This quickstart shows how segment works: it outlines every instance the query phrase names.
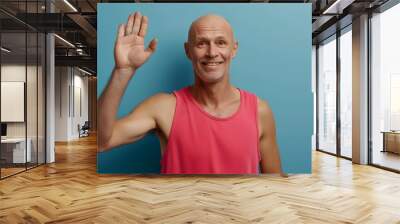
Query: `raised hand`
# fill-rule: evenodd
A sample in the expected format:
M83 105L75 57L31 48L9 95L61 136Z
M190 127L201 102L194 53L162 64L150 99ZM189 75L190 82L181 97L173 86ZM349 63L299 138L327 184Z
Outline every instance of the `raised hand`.
M146 16L142 16L139 11L134 13L130 15L128 19L127 24L123 24L119 26L118 36L115 45L114 53L115 61L115 69L131 69L135 70L145 63L154 51L155 51L157 43L156 39L154 39L150 42L148 47L145 49L144 43L144 39L146 35L148 24L148 19Z

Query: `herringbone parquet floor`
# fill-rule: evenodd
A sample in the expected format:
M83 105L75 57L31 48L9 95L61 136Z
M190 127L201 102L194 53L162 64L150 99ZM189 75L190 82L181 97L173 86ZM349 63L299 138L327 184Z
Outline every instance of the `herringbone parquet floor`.
M375 224L400 223L400 175L372 167L355 165L348 161L318 152L313 153L313 175L294 175L287 178L276 176L159 176L100 175L96 174L96 150L95 137L89 137L80 141L58 144L56 148L56 163L40 167L0 181L0 223L211 223L215 224L224 223L368 223Z

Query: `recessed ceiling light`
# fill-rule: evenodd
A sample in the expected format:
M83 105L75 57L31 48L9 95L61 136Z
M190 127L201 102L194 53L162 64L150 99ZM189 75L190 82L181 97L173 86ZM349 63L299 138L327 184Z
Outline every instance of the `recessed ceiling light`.
M1 47L1 49L0 47L1 51L3 51L7 53L10 53L12 51L4 47Z
M342 14L344 9L354 2L356 0L337 0L327 8L322 14Z
M82 69L78 67L77 66L78 70L79 70L84 73L90 76L92 76L92 74L87 71Z
M73 11L78 12L78 10L69 2L67 1L69 0L63 0Z
M53 35L68 45L74 48L75 48L75 45L74 45L65 39L60 36L56 34Z

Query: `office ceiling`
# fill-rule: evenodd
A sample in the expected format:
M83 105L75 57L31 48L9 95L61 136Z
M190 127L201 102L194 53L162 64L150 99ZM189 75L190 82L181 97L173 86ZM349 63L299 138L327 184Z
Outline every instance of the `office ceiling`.
M32 37L27 38L28 48L25 50L26 41L24 35L26 28L30 31L48 32L54 32L59 35L62 39L66 40L74 45L74 47L59 38L55 38L56 50L56 65L75 65L96 72L96 47L97 33L96 35L97 24L96 5L101 2L105 3L130 2L153 3L182 2L198 2L198 0L177 1L165 0L119 0L47 0L54 13L48 13L49 7L46 11L46 0L27 1L23 0L1 0L0 5L0 27L2 31L2 45L12 49L15 55L23 55L35 52L36 45L29 42ZM255 0L245 1L209 0L201 2L229 2L278 3L312 3L312 11L313 15L312 19L313 43L316 43L335 32L336 27L345 26L351 23L351 18L367 10L371 10L379 6L389 0ZM338 26L337 20L345 21Z

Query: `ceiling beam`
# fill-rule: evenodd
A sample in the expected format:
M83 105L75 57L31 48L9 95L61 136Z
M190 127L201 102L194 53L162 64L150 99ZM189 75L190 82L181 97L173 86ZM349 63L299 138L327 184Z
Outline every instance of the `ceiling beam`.
M87 56L55 56L55 65L58 66L76 66L87 67L94 71L96 71L96 65L97 67L96 59L95 57Z

